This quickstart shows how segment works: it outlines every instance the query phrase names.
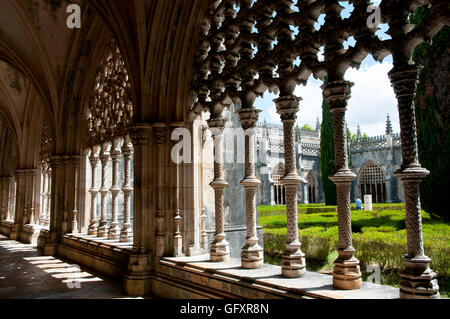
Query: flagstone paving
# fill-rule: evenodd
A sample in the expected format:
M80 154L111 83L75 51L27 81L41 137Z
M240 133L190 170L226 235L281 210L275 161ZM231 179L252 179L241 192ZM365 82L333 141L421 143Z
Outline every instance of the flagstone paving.
M35 246L27 244L23 244L0 235L0 299L18 298L35 299L97 299L128 298L123 292L121 283L94 273L79 266L55 257L42 255Z

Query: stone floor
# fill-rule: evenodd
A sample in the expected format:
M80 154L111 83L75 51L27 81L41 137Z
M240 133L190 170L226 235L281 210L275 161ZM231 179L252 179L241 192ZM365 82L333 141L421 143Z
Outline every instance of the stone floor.
M123 293L121 283L91 272L60 259L49 256L44 256L37 250L36 246L23 244L0 235L0 299L18 298L35 299L103 299L128 298Z

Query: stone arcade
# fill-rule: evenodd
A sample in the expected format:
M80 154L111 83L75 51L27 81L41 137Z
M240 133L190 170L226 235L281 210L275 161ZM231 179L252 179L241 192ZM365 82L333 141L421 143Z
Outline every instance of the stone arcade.
M438 0L383 0L380 5L381 23L388 23L391 39L382 41L374 34L378 29L367 23L369 0L348 1L355 8L348 19L342 20L339 1L203 0L180 1L174 0L72 0L81 7L81 28L68 28L67 1L46 1L4 0L0 5L0 135L2 140L0 181L1 233L15 240L37 243L45 255L60 256L123 282L124 290L131 296L153 295L171 298L439 298L439 288L423 247L418 183L430 173L418 161L415 118L413 101L419 66L411 64L410 57L415 46L434 34L449 21L448 5ZM356 176L348 164L345 112L353 84L343 78L348 67L357 67L369 53L378 61L392 53L394 66L389 75L398 101L402 164L393 174L402 180L406 209L407 241L399 289L362 283L359 262L354 256L350 211L350 192ZM310 177L298 174L294 122L301 113L302 97L293 95L296 85L305 85L310 75L325 81L322 88L333 115L336 172L331 177L337 188L339 240L338 255L332 276L306 271L306 263L298 237L297 212L298 191ZM256 217L257 195L263 186L256 171L257 125L260 111L254 108L254 100L268 91L280 93L274 103L283 125L283 165L277 169L276 200L283 198L287 206L287 239L281 267L265 264L261 236ZM226 180L223 149L225 110L235 112L245 131L245 161L231 183ZM177 141L170 138L177 128L187 128L191 133L190 149L193 161L176 164L170 154ZM415 29L407 23L408 16L421 4L433 7L432 23ZM239 188L245 202L243 209L224 208L228 187ZM367 178L357 191L367 193L377 184L378 180ZM343 44L350 36L356 40L356 45L345 50ZM326 22L317 30L313 27L323 13ZM376 185L375 190L383 197L387 191ZM319 60L318 54L323 47L325 60ZM236 233L243 233L245 243L238 239Z

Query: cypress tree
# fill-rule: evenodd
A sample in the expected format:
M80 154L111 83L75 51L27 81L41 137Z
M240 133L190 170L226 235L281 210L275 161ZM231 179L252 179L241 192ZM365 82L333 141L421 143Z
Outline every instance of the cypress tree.
M413 61L423 66L419 75L419 80L416 92L415 107L416 114L419 160L422 166L430 170L430 175L423 180L420 186L422 208L434 217L438 216L445 220L450 220L450 216L447 199L450 195L450 180L448 176L450 169L450 116L448 86L448 75L442 70L448 70L449 54L450 27L444 26L439 33L434 36L431 43L423 43L414 50ZM419 8L411 19L411 22L417 25L425 22L431 13L429 9Z
M323 190L325 198L326 205L337 205L336 194L336 187L334 183L328 177L333 174L335 170L334 149L333 125L332 114L326 101L324 97L322 107L322 123L321 127L320 150L320 161L322 185Z

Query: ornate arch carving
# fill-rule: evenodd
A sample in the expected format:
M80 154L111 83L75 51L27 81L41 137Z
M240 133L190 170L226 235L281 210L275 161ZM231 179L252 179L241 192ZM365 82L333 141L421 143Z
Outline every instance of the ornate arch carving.
M88 112L87 116L89 135L88 145L97 145L115 138L124 136L133 118L133 104L130 98L130 84L128 72L116 41L113 38L107 45L105 54L99 64L95 80L94 89L88 105Z

